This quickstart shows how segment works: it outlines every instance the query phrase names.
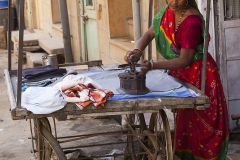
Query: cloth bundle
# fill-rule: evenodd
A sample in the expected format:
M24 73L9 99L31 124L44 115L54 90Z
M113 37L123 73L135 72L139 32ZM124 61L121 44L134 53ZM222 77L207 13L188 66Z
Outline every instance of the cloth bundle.
M22 95L22 107L25 108L35 114L49 114L59 110L63 108L66 104L66 103L58 88L54 87L29 87Z
M68 102L75 103L81 110L88 106L92 104L96 107L100 107L104 105L107 101L107 99L113 96L113 92L109 90L105 89L100 89L95 85L91 79L82 75L75 76L73 75L68 75L59 85L60 89L63 96L66 102Z
M27 81L38 81L47 79L55 77L60 77L67 73L66 69L59 69L55 68L50 65L47 66L44 66L33 68L24 69L23 72L23 78Z

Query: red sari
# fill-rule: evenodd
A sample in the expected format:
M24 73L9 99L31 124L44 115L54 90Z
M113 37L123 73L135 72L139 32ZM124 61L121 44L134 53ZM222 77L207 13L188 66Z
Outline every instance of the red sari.
M210 106L208 109L201 111L193 109L181 109L177 111L176 138L176 153L182 160L224 160L226 157L229 132L228 125L228 115L227 106L219 74L217 65L209 53L207 59L206 84L206 94L210 100ZM171 23L174 23L174 13L168 8L161 21L161 27L170 35L176 35L170 37L175 47L176 52L178 55L181 48L196 49L197 44L203 43L202 30L202 20L200 16L194 15L189 16L183 20L175 34L174 33L174 26L173 28L166 24L166 20L172 19ZM201 78L202 60L200 58L194 60L188 67L169 71L170 74L180 80L191 84L199 88L201 85Z

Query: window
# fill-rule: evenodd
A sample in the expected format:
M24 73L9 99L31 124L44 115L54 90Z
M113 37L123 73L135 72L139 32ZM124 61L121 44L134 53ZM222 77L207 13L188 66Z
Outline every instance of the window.
M93 0L86 0L86 6L93 6Z
M126 38L130 40L132 40L134 39L133 32L133 22L132 5L132 1L130 0L108 0L108 5L109 19L110 33L110 37L113 38Z
M224 0L224 14L225 20L231 20L240 19L240 0Z

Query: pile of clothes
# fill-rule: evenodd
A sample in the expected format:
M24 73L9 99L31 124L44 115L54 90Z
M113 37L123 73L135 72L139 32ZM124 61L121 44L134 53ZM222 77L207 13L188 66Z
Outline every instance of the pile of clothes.
M104 105L107 101L107 99L113 96L113 92L109 90L105 89L100 89L92 80L85 76L81 75L76 76L72 75L68 75L60 84L58 84L60 89L63 96L67 103L68 102L74 103L81 109L83 109L88 106L92 104L96 107L100 107Z
M35 114L49 114L59 110L63 108L68 103L75 103L81 110L90 105L94 105L96 107L102 107L106 103L109 98L113 96L113 92L109 90L105 89L100 89L100 87L95 84L91 79L83 75L67 75L63 80L56 84L52 86L48 87L29 87L23 92L22 97L22 106Z
M45 87L53 83L59 79L59 78L63 76L67 73L66 69L59 68L53 67L50 65L46 66L44 66L33 68L28 68L23 70L23 80L22 91L24 91L29 87Z

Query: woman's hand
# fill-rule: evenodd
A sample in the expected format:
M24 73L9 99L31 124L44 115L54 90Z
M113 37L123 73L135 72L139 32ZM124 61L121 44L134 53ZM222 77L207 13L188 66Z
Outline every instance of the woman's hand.
M144 74L145 74L149 71L153 69L152 66L152 61L149 61L145 60L141 65L141 73Z
M142 55L142 51L138 49L134 49L133 51L128 51L125 56L124 59L127 63L131 63L136 62L137 63L140 59Z

